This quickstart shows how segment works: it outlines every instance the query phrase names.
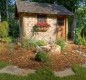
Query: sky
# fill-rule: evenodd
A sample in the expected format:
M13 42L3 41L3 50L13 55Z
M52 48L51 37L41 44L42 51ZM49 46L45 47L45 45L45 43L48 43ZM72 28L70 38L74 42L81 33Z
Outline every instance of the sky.
M15 0L11 0L12 4L16 3L15 2Z

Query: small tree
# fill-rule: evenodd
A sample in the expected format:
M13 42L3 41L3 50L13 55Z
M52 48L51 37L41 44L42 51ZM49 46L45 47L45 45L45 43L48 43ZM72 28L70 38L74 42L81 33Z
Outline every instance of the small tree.
M4 38L8 37L9 30L9 26L8 22L4 21L0 23L0 38Z
M76 12L76 23L77 21L76 25L75 34L74 40L76 44L81 44L79 45L83 44L81 45L86 45L86 7L80 7L82 8L78 8Z

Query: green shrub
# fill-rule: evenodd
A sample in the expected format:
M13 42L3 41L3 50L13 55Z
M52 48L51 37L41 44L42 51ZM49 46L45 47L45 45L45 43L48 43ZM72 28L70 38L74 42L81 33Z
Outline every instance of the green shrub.
M4 42L8 43L12 42L12 38L11 37L7 37L5 38L0 39L3 41L1 42Z
M38 46L45 46L46 45L45 41L41 40L39 40L36 42Z
M61 47L61 50L64 50L66 46L66 44L65 40L61 39L58 39L58 41L57 39L55 43Z
M86 37L82 37L82 38L78 40L78 44L81 45L86 45Z
M8 22L4 21L0 23L0 37L2 38L4 38L8 37L9 30L9 26Z
M43 46L47 44L44 42L45 41L39 40L38 41L31 39L23 39L22 43L22 47L28 49L34 50L36 47L37 46Z
M22 42L22 47L26 49L34 50L36 47L36 41L35 41L31 39L24 39Z
M84 33L82 35L82 30L85 28L82 26L78 28L76 28L74 38L74 42L79 45L86 45L86 37Z
M48 59L48 57L46 53L44 52L38 52L35 57L35 60L38 61L46 62Z

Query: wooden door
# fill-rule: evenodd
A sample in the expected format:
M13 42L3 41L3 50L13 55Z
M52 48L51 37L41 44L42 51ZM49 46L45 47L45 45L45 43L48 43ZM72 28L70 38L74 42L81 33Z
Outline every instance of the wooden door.
M58 17L57 20L57 31L56 29L57 33L56 31L56 37L57 39L61 38L62 39L66 39L66 30L65 32L66 28L66 19L63 17Z

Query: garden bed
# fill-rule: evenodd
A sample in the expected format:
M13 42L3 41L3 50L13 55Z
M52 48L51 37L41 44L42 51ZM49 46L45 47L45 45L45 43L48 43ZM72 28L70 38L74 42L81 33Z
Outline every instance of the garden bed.
M54 70L58 71L59 70L65 70L63 69L71 67L73 64L81 64L86 62L86 57L79 55L81 54L75 53L72 51L77 50L77 45L76 45L72 43L70 43L69 45L68 43L68 47L60 54L56 54L51 56L49 56L49 62L45 63L40 62L36 61L35 60L35 52L33 51L28 50L18 47L18 46L11 48L10 47L8 48L6 44L3 44L2 49L0 51L0 61L4 61L12 63L14 65L16 65L22 68L29 69L27 68L32 69L37 69L41 68L45 66L47 66ZM82 51L86 53L86 47L84 46L82 46L81 48L81 52Z

